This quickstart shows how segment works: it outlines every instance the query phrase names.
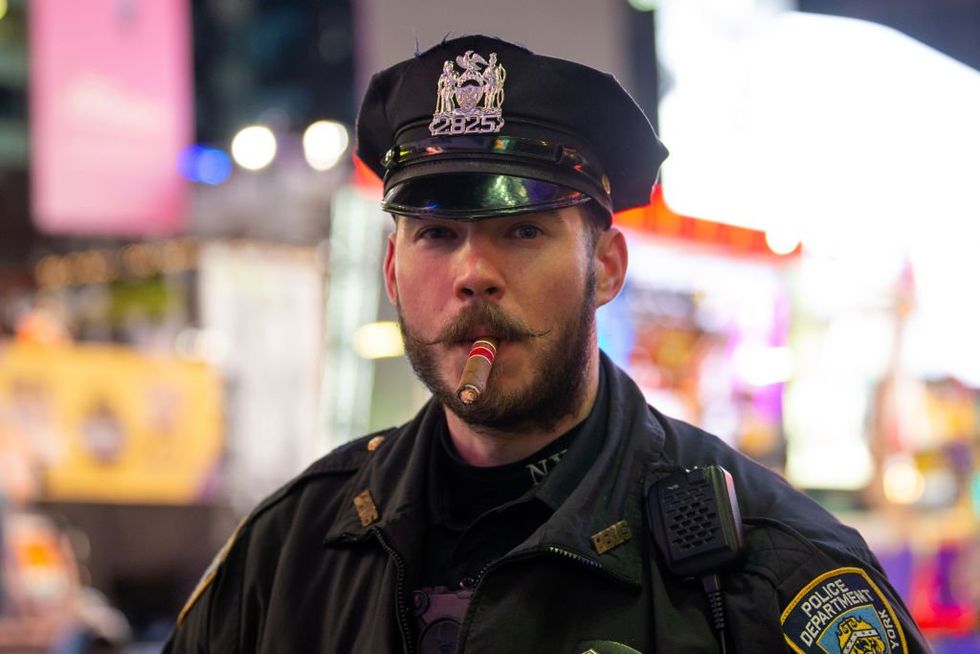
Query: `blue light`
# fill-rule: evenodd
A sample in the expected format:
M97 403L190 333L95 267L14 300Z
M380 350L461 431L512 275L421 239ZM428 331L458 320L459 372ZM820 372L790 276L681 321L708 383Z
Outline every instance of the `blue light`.
M199 157L197 170L200 181L213 185L221 184L229 178L233 169L231 158L225 153L219 149L209 148L204 151Z
M177 163L179 172L181 176L190 181L196 181L195 170L195 163L199 152L204 146L191 145L184 148L179 154Z
M181 152L178 163L179 172L186 180L213 185L217 185L226 181L232 173L232 163L230 157L220 149L198 145L192 145L187 147Z
M971 491L971 498L975 515L980 519L980 471L975 471L972 476Z
M601 308L597 313L597 334L600 348L618 365L626 369L630 369L630 358L636 339L635 329L630 314L630 288L627 284L618 296L612 301Z

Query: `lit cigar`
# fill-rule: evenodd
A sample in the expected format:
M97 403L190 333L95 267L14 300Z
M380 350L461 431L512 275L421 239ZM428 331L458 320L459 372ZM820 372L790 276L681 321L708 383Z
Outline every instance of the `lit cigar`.
M485 390L488 378L493 365L497 346L497 338L485 337L476 340L472 346L461 376L456 392L458 397L464 404L469 405L477 401Z

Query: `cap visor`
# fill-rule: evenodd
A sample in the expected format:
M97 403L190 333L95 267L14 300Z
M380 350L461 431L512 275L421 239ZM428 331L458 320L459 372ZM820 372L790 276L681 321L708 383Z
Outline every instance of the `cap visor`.
M568 187L540 180L501 174L465 173L413 178L392 186L385 194L382 207L386 212L415 217L433 217L464 220L473 220L551 210L583 203L591 198L584 193Z

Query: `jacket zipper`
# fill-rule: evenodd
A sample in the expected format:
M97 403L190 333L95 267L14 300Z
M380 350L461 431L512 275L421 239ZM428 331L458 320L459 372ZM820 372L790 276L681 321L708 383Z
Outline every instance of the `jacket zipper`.
M602 565L598 562L594 560L555 546L548 546L544 548L544 550L551 553L559 555L581 564L597 569L603 569Z
M460 638L457 643L457 652L462 652L465 640L464 634L468 635L471 614L476 596L483 581L490 571L504 564L543 553L551 553L568 559L596 570L604 570L602 563L568 550L555 546L546 546L539 548L528 550L515 556L501 558L487 564L479 573L473 587L473 593L471 597L459 631Z
M602 564L597 561L568 550L555 546L546 546L538 548L527 550L515 556L509 557L504 557L491 562L481 570L474 585L474 593L479 586L488 572L502 564L533 556L542 553L548 553L555 554L591 568L599 570L604 570Z
M396 610L398 617L399 627L403 640L406 654L413 654L415 650L412 640L407 609L404 600L405 593L404 584L404 562L400 554L387 543L379 529L374 528L370 530L383 548L394 561L396 568Z

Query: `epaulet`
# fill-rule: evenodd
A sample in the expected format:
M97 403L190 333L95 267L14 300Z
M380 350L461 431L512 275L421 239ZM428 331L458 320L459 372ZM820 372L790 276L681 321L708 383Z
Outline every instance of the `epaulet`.
M352 440L339 446L310 465L302 472L261 501L244 520L246 526L271 508L319 477L354 473L369 460L371 453L397 428L387 428Z
M338 447L312 464L294 480L298 482L307 477L328 474L352 472L360 468L369 458L372 453L388 438L397 432L397 428L391 427L368 434L350 441Z
M231 535L214 557L180 612L177 621L178 626L182 623L186 615L212 582L240 535L260 516L278 504L311 481L323 476L353 473L360 469L373 453L397 428L387 428L350 441L338 447L309 466L301 473L264 499L246 516L240 521Z

